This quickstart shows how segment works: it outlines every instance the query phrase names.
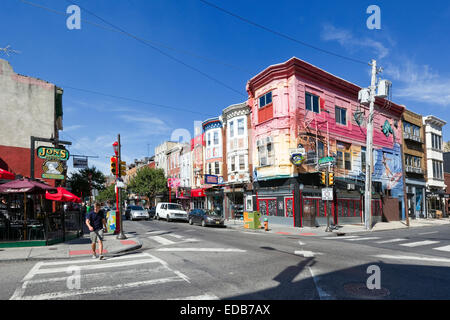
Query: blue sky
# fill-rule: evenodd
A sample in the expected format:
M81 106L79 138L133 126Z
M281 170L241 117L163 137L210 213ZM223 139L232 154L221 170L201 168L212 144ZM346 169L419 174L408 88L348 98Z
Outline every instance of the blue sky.
M368 86L370 82L370 67L328 55L287 40L243 22L196 0L75 0L74 2L119 27L150 42L156 47L184 63L177 62L146 45L122 34L94 26L86 21L109 27L103 22L81 9L82 30L69 30L66 26L67 15L58 14L15 0L2 0L0 6L0 48L9 45L22 53L10 57L0 56L9 61L17 73L36 77L56 84L64 89L64 128L61 137L74 143L70 148L72 154L97 155L99 159L90 159L90 163L108 174L112 145L120 132L123 146L123 157L127 162L153 154L155 146L169 138L176 128L186 128L193 134L194 121L218 115L226 106L246 100L245 86L247 81L269 65L283 62L295 56L360 86ZM299 40L335 53L368 62L374 57L384 69L382 77L393 81L393 101L424 115L433 114L449 123L450 93L450 69L448 56L450 51L450 4L446 1L391 1L303 1L281 0L276 2L260 0L231 1L209 0L217 5L248 19ZM377 4L381 10L381 30L369 30L366 25L368 5ZM70 3L63 0L29 0L58 12L65 12ZM177 110L75 90L67 87L84 89L177 108ZM444 128L444 140L450 140L450 123Z

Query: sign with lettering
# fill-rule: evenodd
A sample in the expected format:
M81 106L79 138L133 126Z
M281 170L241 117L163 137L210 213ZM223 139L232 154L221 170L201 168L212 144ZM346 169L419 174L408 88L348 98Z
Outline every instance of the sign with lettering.
M56 149L58 148L40 146L37 150L37 155L39 158L49 160L49 159L54 160L68 161L70 155L68 150L62 149Z
M205 175L205 184L217 184L219 183L218 179L219 177L215 175Z
M81 157L77 157L73 156L73 167L76 168L88 168L88 158Z

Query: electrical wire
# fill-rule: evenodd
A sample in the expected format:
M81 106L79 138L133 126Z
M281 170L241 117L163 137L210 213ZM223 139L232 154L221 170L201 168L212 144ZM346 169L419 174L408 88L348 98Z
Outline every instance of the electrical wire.
M369 63L353 58L344 56L340 54L335 53L331 51L323 49L300 40L294 38L290 36L270 28L264 26L236 14L214 4L205 0L198 0L209 6L225 13L246 23L276 35L283 38L321 52L353 62L366 65Z

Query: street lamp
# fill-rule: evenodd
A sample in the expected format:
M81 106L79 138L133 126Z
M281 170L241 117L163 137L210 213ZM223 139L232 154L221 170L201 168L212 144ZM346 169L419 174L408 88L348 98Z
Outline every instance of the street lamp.
M118 156L119 148L119 144L116 140L113 144L114 151L116 156Z

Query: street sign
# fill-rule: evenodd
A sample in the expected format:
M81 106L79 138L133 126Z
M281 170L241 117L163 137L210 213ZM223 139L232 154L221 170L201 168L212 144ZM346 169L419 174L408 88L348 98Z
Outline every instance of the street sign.
M333 157L326 157L319 159L318 164L320 165L324 165L329 163L333 163L335 162L335 158Z
M322 188L322 200L325 201L333 201L333 188Z
M88 158L78 158L74 156L73 157L73 167L76 168L88 168Z

